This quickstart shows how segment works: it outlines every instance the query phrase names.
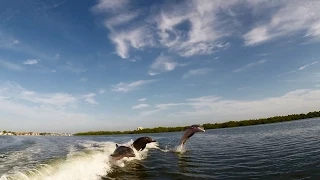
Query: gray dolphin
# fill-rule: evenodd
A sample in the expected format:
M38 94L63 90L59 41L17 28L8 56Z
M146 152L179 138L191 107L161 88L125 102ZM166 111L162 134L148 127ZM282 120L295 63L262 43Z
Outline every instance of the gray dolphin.
M141 137L137 139L133 142L133 147L138 151L140 151L141 149L141 151L145 149L146 145L147 144L153 142L157 142L157 141L149 137Z
M190 126L185 130L184 134L181 139L179 145L184 145L187 140L196 133L199 132L205 132L204 128L202 126L196 125L192 125Z
M134 151L129 147L125 146L118 146L118 144L116 144L116 148L111 156L114 160L119 160L125 157L135 157Z

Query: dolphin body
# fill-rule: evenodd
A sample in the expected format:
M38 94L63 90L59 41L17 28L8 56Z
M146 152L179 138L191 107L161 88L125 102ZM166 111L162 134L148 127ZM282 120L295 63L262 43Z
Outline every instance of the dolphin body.
M133 147L138 151L143 151L148 143L157 142L157 141L149 137L141 137L137 139L133 142Z
M116 148L111 156L113 159L114 160L119 160L125 157L135 157L134 151L129 147L125 146L120 146L117 144L116 143Z
M156 142L157 141L149 137L141 137L137 139L136 139L130 147L124 146L120 146L117 144L116 143L116 148L111 156L113 159L114 160L120 160L125 157L135 157L135 154L132 148L136 149L136 151L141 151L145 149L146 145L147 144L152 142Z
M197 125L193 125L189 126L185 131L184 134L181 139L179 143L179 145L184 145L188 139L194 135L195 133L200 132L205 132L205 131L204 127Z

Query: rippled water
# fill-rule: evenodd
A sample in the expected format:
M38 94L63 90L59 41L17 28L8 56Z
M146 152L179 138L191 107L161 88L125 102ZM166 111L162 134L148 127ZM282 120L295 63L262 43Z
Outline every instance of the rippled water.
M184 153L177 153L170 151L177 145L183 132L151 134L147 134L159 142L158 146L150 145L138 158L129 159L119 166L110 163L109 156L115 148L115 143L128 144L142 135L95 136L87 137L38 137L0 136L0 180L15 179L41 179L49 180L72 179L76 180L105 179L157 179L161 180L172 179L278 179L320 179L320 118L273 124L223 129L209 130L204 133L197 133L187 142Z

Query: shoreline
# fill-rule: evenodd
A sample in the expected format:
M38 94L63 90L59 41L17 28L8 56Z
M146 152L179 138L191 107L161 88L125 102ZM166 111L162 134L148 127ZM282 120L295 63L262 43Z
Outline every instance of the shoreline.
M234 121L229 121L222 123L207 123L201 125L207 130L212 129L230 128L235 127L251 126L256 125L267 124L283 122L308 119L320 117L320 111L314 111L304 114L305 113L287 115L283 116L277 116L265 118L255 119L246 120ZM93 131L74 133L73 136L90 136L111 135L132 134L139 134L156 133L175 132L184 131L187 126L183 126L185 127L179 126L181 127L163 127L147 128L139 130L119 131Z

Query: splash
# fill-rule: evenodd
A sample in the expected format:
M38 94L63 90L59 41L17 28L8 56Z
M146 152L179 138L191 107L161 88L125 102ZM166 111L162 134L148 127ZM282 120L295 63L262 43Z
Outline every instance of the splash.
M170 152L182 154L186 152L187 151L184 145L182 144L178 145L177 145L171 148L168 148L168 146L164 147L164 149L158 147L155 149L157 149L163 152Z
M113 161L110 155L112 154L116 147L116 142L104 142L86 141L77 145L84 147L82 151L77 151L75 147L71 146L70 145L69 152L66 157L62 157L51 161L44 164L39 164L36 168L23 171L18 171L9 174L5 174L0 177L0 180L67 180L71 179L84 180L96 180L100 179L105 176L112 171L114 165L121 167L124 167L127 162L135 160L141 160L147 158L148 151L151 149L159 149L157 142L148 144L146 148L142 151L137 152L133 147L136 157L124 158L118 161ZM132 140L122 145L131 146L134 140Z
M179 144L181 145L177 145L174 149L174 152L182 154L186 152L185 146L183 144Z

